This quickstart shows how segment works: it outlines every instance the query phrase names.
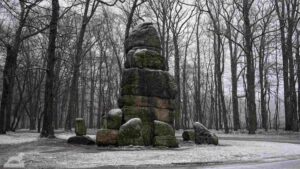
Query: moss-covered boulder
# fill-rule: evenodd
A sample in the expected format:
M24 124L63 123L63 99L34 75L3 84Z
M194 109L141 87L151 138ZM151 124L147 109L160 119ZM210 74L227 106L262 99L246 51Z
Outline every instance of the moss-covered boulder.
M159 50L161 49L161 46L159 36L157 31L152 23L144 23L139 25L132 30L129 35L125 40L125 47L126 53L131 49L134 47L150 47Z
M123 72L122 80L121 85L121 95L131 95L140 96L155 97L159 97L165 99L174 99L176 95L177 91L176 84L174 79L168 72L164 71L157 70L141 69L135 68L131 68L129 69L125 69Z
M86 135L87 127L86 129L85 123L83 118L76 118L75 123L75 132L77 136L81 136Z
M183 141L195 141L195 131L193 130L184 130L182 134Z
M195 122L193 125L193 126L195 133L195 143L198 144L211 144L218 145L218 138L215 134L211 132L202 124L198 122Z
M126 68L146 68L160 70L165 70L165 60L163 56L158 52L153 50L150 50L146 48L134 48L129 51L126 56L125 67Z
M107 128L110 129L114 129L118 130L120 128L122 121L122 110L120 109L111 109L108 113L106 118Z
M166 136L155 136L154 139L154 146L161 147L167 147L174 148L178 147L178 142L175 136L172 136L168 135Z
M145 146L148 146L153 144L153 137L154 131L153 122L141 122L143 123L142 126L142 135L143 141Z
M142 134L142 123L141 119L137 118L132 118L134 119L131 119L121 126L119 132L118 144L119 146L134 145L144 145Z
M97 131L96 138L96 143L98 146L102 146L117 145L118 141L119 130L118 132L118 130L106 129L101 129Z
M67 143L72 144L87 145L94 145L95 143L95 141L91 138L88 136L72 136L74 137L70 137L67 141Z
M155 120L154 123L154 135L157 136L175 136L175 132L173 128L170 124L160 121Z

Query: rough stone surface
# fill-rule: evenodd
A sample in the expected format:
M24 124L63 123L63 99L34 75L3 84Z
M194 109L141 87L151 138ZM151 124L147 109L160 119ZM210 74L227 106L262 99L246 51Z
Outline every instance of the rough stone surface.
M164 109L174 110L175 105L175 101L171 99L164 99L157 97L136 96L133 95L122 95L118 101L118 104L121 109L124 106L128 106L147 107L153 107L157 108Z
M113 109L109 111L107 115L106 121L107 123L107 128L110 129L117 129L117 131L120 127L122 122L122 110L120 109Z
M142 123L141 119L137 118L132 118L120 127L119 133L118 144L119 146L134 145L144 145L142 134Z
M166 109L154 109L155 111L154 110L155 119L161 121L171 124L173 123L174 116L174 112L170 110Z
M161 109L150 107L140 107L130 106L126 106L122 108L123 116L124 120L127 121L132 118L136 117L140 118L143 122L153 122L153 120L157 120L165 122L171 124L173 120L173 111L166 109Z
M77 136L81 136L86 135L86 131L87 131L84 120L83 118L76 118L75 125L75 132Z
M193 130L184 130L182 134L183 141L195 141L195 131Z
M202 124L198 122L195 122L193 125L195 133L195 143L198 144L211 144L218 145L218 138L215 134L211 132Z
M126 69L123 71L123 75L121 85L121 95L134 95L138 96L157 97L169 99L175 99L176 93L177 93L176 88L176 84L174 79L168 72L155 70L151 70L134 68L129 68L131 69Z
M155 136L154 139L154 146L161 147L168 147L173 148L178 147L178 141L177 141L175 136L171 136L167 135L169 136Z
M125 41L125 47L126 53L131 49L134 47L148 47L155 48L159 50L161 49L161 46L159 36L157 31L153 25L152 23L144 23L139 25L131 31L128 37Z
M154 123L154 135L157 136L175 136L175 132L171 125L170 125L167 123L160 121L155 120Z
M120 96L118 104L122 111L122 121L126 123L120 127L118 143L120 145L152 145L156 144L158 146L176 147L177 146L173 128L166 123L172 124L174 117L175 98L177 93L177 88L174 78L166 71L164 71L166 66L165 59L161 54L161 46L158 34L152 23L145 23L134 28L125 41L125 46L126 58L124 66L125 66L122 76ZM141 124L135 126L141 131L135 131L127 126L133 118L140 118ZM154 140L154 120L162 121L163 125L158 126L157 129L158 136ZM137 135L132 135L133 133Z
M97 131L96 138L96 143L98 146L102 146L117 145L118 141L118 136L119 132L118 130L106 129L101 129Z
M126 60L125 63L125 68L147 68L159 70L165 70L165 60L163 56L161 56L159 52L147 49L148 48L133 48L135 49L131 49L127 54Z
M143 122L142 129L142 135L143 141L145 146L148 146L153 144L153 135L154 131L153 122Z
M143 121L141 122L149 122L153 121L155 117L154 116L153 112L150 111L148 107L138 107L130 106L126 106L122 108L123 116L124 116L124 120L125 122L133 118L139 118Z
M74 144L87 145L93 145L95 144L94 139L93 141L90 137L86 136L75 136L71 137L66 141L70 144Z

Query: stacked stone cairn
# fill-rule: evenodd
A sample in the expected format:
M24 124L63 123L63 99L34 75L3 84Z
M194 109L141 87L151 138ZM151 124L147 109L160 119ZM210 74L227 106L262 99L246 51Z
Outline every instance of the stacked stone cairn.
M84 118L76 118L75 123L75 132L76 136L70 137L67 141L68 143L73 144L91 145L95 144L95 142L88 136L86 136L87 129L85 125L85 123L83 119Z
M171 147L177 147L178 145L174 130L171 125L173 121L174 100L177 92L176 89L176 84L173 77L165 70L165 58L160 54L161 48L160 40L157 31L152 23L143 23L132 30L125 42L125 49L126 55L125 68L123 71L121 86L121 95L118 102L120 108L117 122L116 123L110 120L110 113L108 113L107 122L107 129L102 129L97 132L97 145L119 145L121 146L130 145L150 146L148 145ZM116 144L108 141L104 144L103 137L109 139L108 135L113 135L118 133L116 137ZM121 124L119 117L122 117ZM119 129L119 131L114 130Z

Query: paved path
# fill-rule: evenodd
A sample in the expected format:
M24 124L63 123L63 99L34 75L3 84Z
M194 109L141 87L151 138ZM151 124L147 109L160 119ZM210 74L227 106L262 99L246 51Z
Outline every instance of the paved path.
M272 142L285 143L300 144L300 138L287 138L289 137L285 138L284 137L276 138L256 138L240 137L220 137L220 140L233 140L244 141L242 140L247 141L255 141ZM300 169L300 167L298 168Z
M172 168L173 169L299 169L300 167L300 159L295 160L280 161L272 162L267 162L259 163L255 162L251 163L247 163L229 164L216 165L206 166L199 166L194 165L188 166L180 166L166 167L166 169ZM165 168L163 167L161 167L161 169Z

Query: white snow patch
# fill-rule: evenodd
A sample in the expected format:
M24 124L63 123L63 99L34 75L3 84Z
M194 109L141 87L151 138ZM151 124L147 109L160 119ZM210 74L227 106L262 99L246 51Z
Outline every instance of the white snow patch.
M65 140L67 140L71 137L76 136L76 134L72 132L68 132L70 133L63 133L54 135L57 137L55 138L57 138ZM96 136L94 135L87 135L85 136L89 136L91 139L96 140Z
M0 135L0 144L17 144L29 142L37 141L39 136L39 133L27 133L29 132L23 133L18 133L8 132L8 133L4 135Z
M219 162L222 161L243 161L258 160L286 156L300 155L300 145L295 144L252 141L241 141L221 140L220 142L221 146L203 145L184 145L177 149L158 149L128 150L120 148L119 150L109 151L89 152L68 151L51 153L38 153L28 154L27 157L31 160L30 158L46 159L55 157L58 161L55 161L56 165L70 168L84 168L104 166L112 166L131 165L135 166L140 165L163 165L183 163Z
M20 153L16 156L10 157L6 163L5 163L3 167L5 168L3 169L20 169L25 168L23 159L24 153Z
M120 109L111 109L108 113L109 115L116 116L122 116L122 110Z

